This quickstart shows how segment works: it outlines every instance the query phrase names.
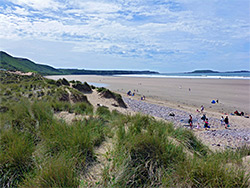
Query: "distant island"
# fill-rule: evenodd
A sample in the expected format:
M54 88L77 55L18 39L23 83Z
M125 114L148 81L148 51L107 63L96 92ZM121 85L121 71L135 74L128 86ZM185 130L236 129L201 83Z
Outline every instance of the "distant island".
M201 73L250 73L250 71L245 70L235 71L230 71L222 72L210 70L195 70L191 72L186 72L185 74Z
M145 70L147 71L137 71L117 70L95 70L75 69L57 69L53 67L46 65L38 64L26 58L22 58L14 57L5 52L1 51L0 52L0 70L15 71L27 72L31 72L38 73L42 75L111 75L132 74L159 74L159 72Z

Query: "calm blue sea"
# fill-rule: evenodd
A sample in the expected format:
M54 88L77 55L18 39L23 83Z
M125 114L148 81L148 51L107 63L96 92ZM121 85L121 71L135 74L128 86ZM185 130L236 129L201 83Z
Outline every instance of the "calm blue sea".
M160 73L162 74L157 74L139 75L117 75L115 76L130 77L150 77L175 78L198 78L215 79L249 79L250 81L250 73Z

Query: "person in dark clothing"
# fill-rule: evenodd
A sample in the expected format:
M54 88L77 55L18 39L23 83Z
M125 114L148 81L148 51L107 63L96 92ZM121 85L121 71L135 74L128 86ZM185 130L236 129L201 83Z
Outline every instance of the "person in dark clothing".
M241 115L237 110L233 113L236 115L240 116Z
M229 120L227 115L225 119L224 118L225 126L226 130L228 126L229 128Z
M191 130L193 126L192 123L192 117L193 116L189 115L189 119L188 123L189 123Z
M207 124L210 124L208 123L208 119L207 117L204 121L204 126L205 130L206 130L211 127Z
M206 119L206 115L204 113L203 116L201 118L204 122Z

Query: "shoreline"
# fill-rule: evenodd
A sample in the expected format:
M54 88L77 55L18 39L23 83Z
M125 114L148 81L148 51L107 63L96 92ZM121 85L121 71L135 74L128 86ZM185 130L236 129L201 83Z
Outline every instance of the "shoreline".
M212 75L184 75L184 72L182 75L178 75L164 74L146 75L141 74L137 75L132 74L128 75L112 75L115 77L130 77L137 78L141 77L142 78L168 78L185 79L218 79L223 79L232 80L236 79L245 80L250 80L250 75L248 76L230 76Z

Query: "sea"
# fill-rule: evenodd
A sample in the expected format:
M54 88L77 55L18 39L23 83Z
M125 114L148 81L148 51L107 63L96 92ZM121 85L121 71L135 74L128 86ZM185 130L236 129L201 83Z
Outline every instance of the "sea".
M241 72L239 73L169 73L151 74L139 74L121 75L115 75L113 76L124 77L146 77L151 78L149 77L156 78L194 78L203 79L201 78L208 79L245 79L250 80L250 72Z

